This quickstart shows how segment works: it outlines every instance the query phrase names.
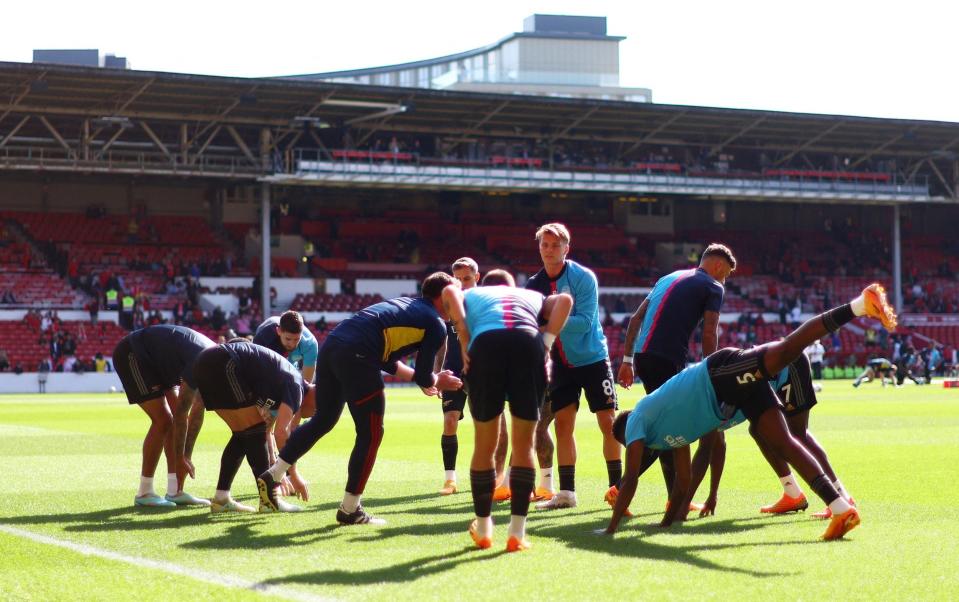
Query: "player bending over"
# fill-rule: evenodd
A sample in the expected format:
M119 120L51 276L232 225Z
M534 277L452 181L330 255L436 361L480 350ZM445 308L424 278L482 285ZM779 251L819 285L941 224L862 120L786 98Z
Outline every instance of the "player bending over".
M815 457L841 496L854 506L855 502L845 489L831 465L825 451L808 428L810 410L817 402L812 380L809 359L802 355L777 374L773 387L783 406L783 412L790 434ZM805 510L808 506L806 496L794 477L786 460L777 454L774 448L759 436L755 428L750 428L750 432L768 462L779 478L784 490L781 499L774 503L760 508L761 513L780 514ZM715 445L711 451L700 446L693 459L690 491L693 495L703 477L708 463L711 471L711 482L710 493L700 513L700 517L715 513L717 492L725 460L725 448ZM814 514L815 518L824 519L831 518L831 512L828 507Z
M827 540L837 539L860 524L859 512L841 496L814 456L790 435L777 398L768 382L797 358L811 342L836 330L856 317L866 315L879 319L889 331L896 327L896 317L880 285L872 284L853 301L812 318L782 340L762 345L749 350L725 347L669 379L661 388L641 400L631 412L623 412L617 418L614 432L627 450L626 468L620 492L606 533L614 533L635 492L646 446L657 450L673 448L676 472L669 508L659 525L665 527L685 518L690 480L689 444L733 418L739 410L759 435L776 453L794 467L813 490L830 508L832 519L822 537Z
M167 325L154 325L134 332L121 339L113 353L114 365L130 404L136 404L150 417L151 425L144 440L140 487L134 502L137 506L171 507L178 505L210 505L207 500L196 498L182 490L186 474L195 475L190 459L194 444L202 424L203 414L202 408L195 396L196 385L193 369L194 360L203 350L216 345L209 338L186 327ZM161 451L165 453L167 464L167 489L164 498L154 492L153 480ZM174 412L182 421L184 461L178 461L174 441ZM196 410L191 411L196 400Z
M236 340L207 349L198 356L194 368L197 382L205 408L216 413L230 428L232 435L223 452L216 493L212 501L211 512L254 512L253 508L234 501L229 489L245 456L255 477L267 469L270 464L267 427L271 409L276 411L274 431L279 445L284 444L290 434L291 423L305 400L311 403L316 391L314 385L307 383L293 365L276 352L242 339ZM299 512L300 507L279 500L272 506L260 505L259 512ZM181 453L182 430L177 428L177 452Z

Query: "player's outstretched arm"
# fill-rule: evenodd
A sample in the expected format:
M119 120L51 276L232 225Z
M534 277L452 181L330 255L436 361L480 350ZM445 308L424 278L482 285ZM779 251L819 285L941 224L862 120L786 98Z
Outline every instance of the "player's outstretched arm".
M181 490L187 474L195 478L195 470L189 457L187 457L185 451L188 427L188 419L192 404L188 403L178 403L174 409L174 452L176 460L177 473L179 483L178 485Z
M672 449L675 472L675 476L670 498L669 506L659 527L669 527L675 522L684 521L689 509L688 503L691 474L689 445Z
M695 454L693 456L691 467L691 473L687 506L691 503L705 475L707 468L711 468L713 477L715 473L715 468L712 459L716 452L716 448L722 436L717 430L705 435L701 438ZM710 498L715 506L715 493L718 488L718 480L711 478ZM722 472L722 465L718 471ZM723 462L725 456L723 452Z
M185 382L180 385L178 407L184 405L190 408L184 451L185 458L192 460L192 453L199 433L202 427L205 413L201 398L199 392L193 389Z
M605 530L605 534L613 534L616 530L635 494L644 456L644 440L640 440L630 443L626 448L626 464L618 495L609 525Z
M719 432L717 439L713 446L710 463L710 492L702 510L700 512L700 517L714 515L717 503L718 490L721 480L724 468L726 456L726 444L724 432Z
M642 323L644 319L648 306L648 297L640 305L630 318L627 328L624 350L625 348L625 353L622 364L620 366L617 379L620 385L627 389L634 383L634 368L632 363L633 357L632 351Z

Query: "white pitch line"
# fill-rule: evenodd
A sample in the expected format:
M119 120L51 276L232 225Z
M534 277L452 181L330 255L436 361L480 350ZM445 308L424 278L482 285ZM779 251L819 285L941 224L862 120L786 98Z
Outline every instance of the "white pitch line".
M93 556L124 563L139 567L153 569L187 577L199 581L221 586L252 591L302 602L330 602L334 599L321 597L280 586L256 582L232 576L207 572L168 562L127 555L96 547L60 539L5 525L0 524L0 531L12 535L40 543L64 548L88 556Z

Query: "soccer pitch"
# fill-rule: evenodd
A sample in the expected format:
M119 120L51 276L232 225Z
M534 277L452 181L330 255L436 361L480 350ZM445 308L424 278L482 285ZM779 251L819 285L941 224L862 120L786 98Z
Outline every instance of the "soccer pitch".
M629 518L613 538L592 534L606 524L611 511L602 499L607 484L595 419L583 407L578 423L577 509L530 513L528 530L533 549L519 554L504 553L509 503L494 506L495 536L492 550L475 550L465 530L473 514L467 475L473 435L469 417L461 423L458 471L461 492L445 498L434 493L442 484L441 407L412 388L387 390L386 435L363 504L388 525L337 527L333 515L342 495L354 427L346 411L337 427L301 461L301 470L311 484L311 498L304 513L280 515L211 515L206 508L154 509L133 508L147 418L121 395L0 395L0 449L5 473L0 480L0 596L3 600L230 599L361 600L612 599L714 598L778 600L813 599L959 599L959 524L952 515L959 454L959 391L938 386L891 388L872 383L853 390L848 381L827 381L809 423L862 512L863 524L840 542L817 541L826 524L808 516L823 506L804 484L811 510L797 515L760 516L758 506L777 500L782 489L743 426L729 431L727 462L716 515L663 530L656 527L666 498L658 467L643 475ZM194 456L198 480L188 481L187 490L199 496L211 497L228 431L220 418L208 413ZM237 499L256 505L255 483L245 463L232 488ZM640 393L620 391L622 407L632 407ZM162 493L165 467L162 457L156 483Z

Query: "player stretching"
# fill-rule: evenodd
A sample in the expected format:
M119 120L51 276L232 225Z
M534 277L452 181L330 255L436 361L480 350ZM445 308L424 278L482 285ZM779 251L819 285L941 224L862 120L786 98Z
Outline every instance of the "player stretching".
M598 281L592 271L567 258L570 247L570 233L562 223L549 223L540 227L535 234L544 267L527 281L526 287L546 296L557 293L567 293L573 298L574 307L551 352L552 368L549 384L549 398L537 429L537 444L541 468L545 474L543 488L551 484L551 453L547 457L539 439L548 440L548 424L555 418L559 472L559 490L555 496L537 504L537 509L571 508L576 506L575 481L576 446L573 432L580 400L580 392L584 392L591 411L595 414L603 439L603 449L610 487L618 483L622 474L621 450L611 431L617 407L615 384L611 370L607 345L598 312Z
M312 383L314 378L318 351L318 344L316 339L306 326L300 313L290 309L278 317L270 317L257 327L253 342L274 351L283 356L302 373L305 382ZM286 496L295 493L305 501L309 499L308 485L294 469L288 472L288 480L281 484L281 489ZM277 445L273 431L274 411L267 419L269 435L267 441L270 448L271 463L277 456ZM299 423L301 417L313 416L314 408L309 404L305 404L294 417L291 426L294 430Z
M859 512L839 493L814 456L790 435L777 398L769 383L781 370L797 359L811 342L837 330L858 316L866 315L879 319L890 332L896 325L896 316L887 302L883 288L873 283L850 303L821 314L806 322L784 339L747 350L726 348L685 369L640 401L632 411L623 412L616 418L615 435L627 447L626 470L607 533L614 532L634 495L645 449L673 449L676 471L669 508L660 524L665 527L685 518L690 480L689 444L741 413L764 441L781 457L794 467L817 495L828 505L833 517L822 538L828 540L837 539L860 524Z
M889 379L890 384L895 384L895 375L897 371L897 366L887 359L880 357L876 357L869 360L863 372L857 377L853 383L853 387L858 387L863 381L870 382L879 376L882 387L886 387L886 379Z
M130 404L136 404L151 418L151 424L143 443L140 487L134 502L139 506L210 505L207 500L196 498L182 490L186 473L194 474L189 459L203 420L202 407L192 411L196 386L192 367L194 360L201 351L216 344L208 338L186 327L166 325L155 325L134 332L121 339L113 353L114 365ZM182 415L186 464L190 469L180 469L174 445L174 412ZM165 453L167 461L167 490L164 498L154 493L153 480L161 451ZM173 389L179 384L179 392ZM185 425L189 416L189 428Z
M790 434L814 456L832 482L838 493L852 505L854 501L836 475L823 448L808 429L809 412L817 403L809 359L803 354L781 371L771 383L783 407L783 412ZM767 461L779 477L784 490L781 499L773 504L761 507L760 513L781 514L805 510L808 506L807 498L793 475L787 462L775 452L774 448L760 437L754 428L750 428L750 432ZM707 464L711 465L712 482L709 496L700 512L701 516L715 513L716 496L725 460L725 448L713 448L710 463L710 451L701 445L692 461L692 476L690 491L694 493L704 475ZM825 519L832 517L828 506L825 510L813 514L814 518Z
M447 317L441 298L442 289L455 282L450 275L437 271L422 282L422 298L400 297L369 306L338 325L328 336L319 354L317 365L316 413L310 421L296 429L280 452L278 460L258 477L261 502L268 507L277 503L275 488L290 467L335 426L346 403L354 421L357 436L348 464L348 478L343 499L335 518L342 524L384 524L383 519L375 519L362 508L361 497L376 460L377 451L383 436L383 417L385 409L384 383L381 371L395 374L403 380L416 382L427 396L435 396L441 391L459 388L463 383L448 371L433 372L437 354L444 345L447 333L444 321ZM417 351L415 370L398 360Z
M690 336L702 318L703 324L702 348L704 358L717 350L719 315L723 300L725 280L736 267L736 260L728 247L714 243L705 248L698 268L675 271L659 279L649 294L629 320L625 341L626 354L618 371L618 382L627 390L634 383L634 371L641 380L647 396L655 390L686 366ZM649 459L659 458L667 488L667 496L671 492L674 470L671 451L665 450L649 454ZM704 439L710 449L715 445L725 447L721 432ZM619 490L613 485L606 494L606 501L613 505Z
M459 334L459 344L469 391L470 407L475 429L475 443L470 475L476 517L470 525L469 532L478 548L491 548L493 528L491 510L495 479L494 454L499 433L499 424L507 399L510 406L513 448L510 473L511 515L506 552L526 550L530 546L525 537L525 524L535 480L533 464L533 439L546 385L545 363L549 349L570 313L572 299L563 293L545 298L537 292L515 288L512 276L503 270L492 270L484 279L482 287L462 292L456 287L448 287L443 293L443 300ZM538 326L541 319L547 320L542 337Z
M273 351L240 338L231 342L206 349L197 357L194 370L204 407L220 416L232 431L232 435L222 454L217 488L211 508L212 513L229 512L254 512L253 508L236 502L230 495L231 484L245 456L255 477L269 467L268 426L270 411L276 411L275 432L278 442L282 444L287 440L294 417L305 400L311 401L316 391L286 359ZM281 500L271 506L260 504L260 512L294 512L302 509ZM181 431L177 428L177 451L181 453L180 441Z

